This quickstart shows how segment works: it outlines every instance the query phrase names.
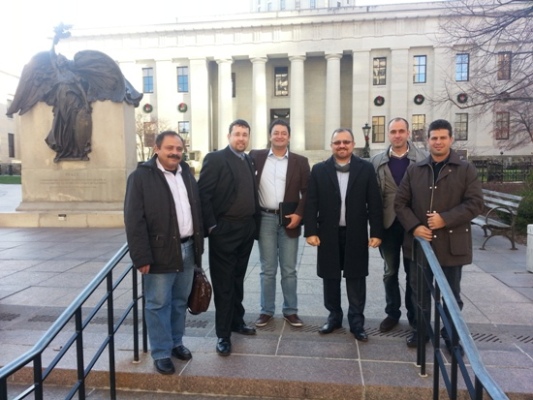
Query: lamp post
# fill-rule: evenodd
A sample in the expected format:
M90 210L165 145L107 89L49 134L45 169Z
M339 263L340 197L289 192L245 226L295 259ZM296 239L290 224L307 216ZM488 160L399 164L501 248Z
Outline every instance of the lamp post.
M362 128L364 136L365 141L365 145L363 151L363 158L370 158L370 154L369 137L370 132L371 128L368 124L369 123L365 123L365 124Z

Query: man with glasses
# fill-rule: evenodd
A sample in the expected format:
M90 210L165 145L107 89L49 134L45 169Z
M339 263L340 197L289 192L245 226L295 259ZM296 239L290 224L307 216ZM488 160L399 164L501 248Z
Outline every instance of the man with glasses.
M313 166L309 183L304 217L305 227L305 236L309 245L318 247L317 266L317 275L323 279L324 304L329 313L327 321L319 331L320 334L328 334L342 327L343 313L341 305L341 277L345 277L349 305L348 314L348 321L351 332L357 340L365 342L369 339L364 329L364 311L366 299L366 277L368 273L369 246L375 248L380 245L383 232L383 210L381 196L372 164L352 154L355 144L353 134L349 128L339 128L333 132L331 141L332 157ZM368 223L370 227L370 239L368 233Z

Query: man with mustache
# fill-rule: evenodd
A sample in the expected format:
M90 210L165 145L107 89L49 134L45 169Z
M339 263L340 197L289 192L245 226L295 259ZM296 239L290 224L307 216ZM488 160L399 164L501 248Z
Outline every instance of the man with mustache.
M192 354L182 343L185 327L185 321L188 297L191 291L195 265L200 267L204 240L199 194L197 184L187 164L182 157L186 147L183 140L175 131L164 131L157 136L154 148L155 155L148 161L140 165L128 178L124 209L125 224L130 256L134 265L143 276L146 307L145 317L152 356L156 370L162 374L172 374L176 371L170 355L182 360L191 360Z

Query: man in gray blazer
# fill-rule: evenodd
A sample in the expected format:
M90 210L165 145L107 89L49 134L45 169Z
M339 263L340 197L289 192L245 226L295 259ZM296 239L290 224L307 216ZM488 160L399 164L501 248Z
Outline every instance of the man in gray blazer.
M385 332L392 330L398 324L401 314L401 299L398 276L400 265L400 255L404 238L404 229L397 218L394 209L394 199L401 181L409 165L423 160L428 156L425 152L416 148L409 138L410 134L408 121L403 118L398 117L392 119L388 125L388 137L390 145L387 150L374 156L371 161L375 169L383 200L383 222L385 230L380 248L380 252L384 262L384 272L383 279L385 290L386 305L385 310L387 315L380 325L380 331ZM407 317L410 324L414 323L415 312L409 278L409 255L404 252L403 257L404 270L406 275L405 307L407 311Z

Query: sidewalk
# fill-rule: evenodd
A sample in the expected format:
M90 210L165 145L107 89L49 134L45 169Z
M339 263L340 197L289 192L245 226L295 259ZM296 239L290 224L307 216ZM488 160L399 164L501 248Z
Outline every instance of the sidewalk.
M298 274L299 314L306 325L300 329L286 324L278 310L275 320L252 337L233 335L233 354L226 359L215 354L214 305L204 314L188 317L185 344L193 352L193 359L187 363L174 360L178 373L169 377L155 373L149 354L142 355L140 363L132 363L131 329L126 328L117 335L118 383L120 389L253 397L347 399L401 399L428 398L432 385L432 367L428 366L429 377L420 377L415 363L416 351L404 345L409 328L404 315L397 329L384 334L377 329L384 316L384 297L382 279L382 262L378 250L372 249L370 255L370 275L367 280L366 329L371 339L366 343L357 342L346 328L322 337L317 332L328 315L322 304L322 284L316 273L316 250L300 240ZM4 365L32 347L42 334L126 240L122 229L22 228L0 228L0 365ZM486 367L501 387L513 399L533 399L533 274L526 272L526 247L518 245L519 250L513 252L507 239L495 237L488 242L486 251L478 250L482 242L482 230L474 226L474 263L464 268L462 287L464 303L463 313ZM245 322L252 324L259 314L259 255L255 245L250 261L245 284ZM16 207L5 193L17 190L0 185L0 212ZM95 381L94 386L105 385L106 365L100 361L91 375ZM89 339L86 350L91 351L91 337L102 338L105 326L96 324L84 336ZM126 289L116 302L116 308L123 307L129 297ZM71 359L61 365L66 370L73 367ZM142 398L129 391L125 398ZM204 266L208 271L207 252L204 256ZM278 284L278 305L282 299ZM344 295L343 307L347 312L347 303ZM406 282L402 273L402 288Z

